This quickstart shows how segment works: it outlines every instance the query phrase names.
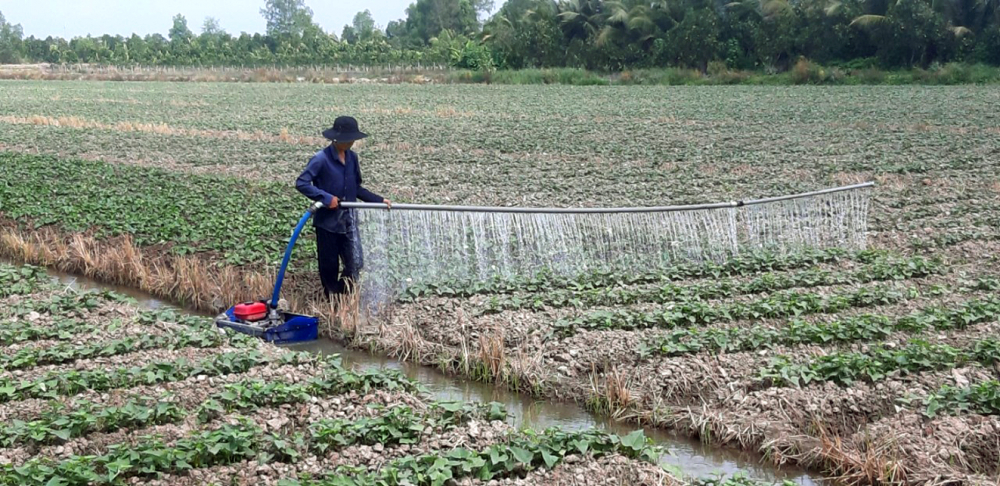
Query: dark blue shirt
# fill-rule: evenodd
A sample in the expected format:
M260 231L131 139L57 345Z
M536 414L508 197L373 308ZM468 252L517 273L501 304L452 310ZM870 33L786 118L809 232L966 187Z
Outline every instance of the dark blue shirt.
M385 201L382 197L362 187L362 179L357 154L350 150L346 150L344 164L339 161L333 147L329 146L311 158L305 169L296 181L296 188L309 199L323 203L324 207L316 212L313 223L315 227L338 233L346 233L353 230L354 220L354 211L340 208L330 210L329 205L335 195L340 201L353 202L359 199L365 202L379 203Z

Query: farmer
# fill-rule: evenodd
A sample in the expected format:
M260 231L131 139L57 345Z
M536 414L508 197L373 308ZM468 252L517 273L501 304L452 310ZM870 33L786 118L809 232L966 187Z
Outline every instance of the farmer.
M324 207L316 211L313 224L316 231L319 271L325 295L346 293L349 282L355 282L363 265L363 253L357 227L355 210L339 208L340 201L353 202L358 199L372 203L384 203L391 209L391 201L362 187L362 179L357 154L350 149L355 141L368 136L359 130L357 121L353 117L342 116L335 119L333 126L323 132L323 136L333 142L312 157L296 182L296 189L310 199L323 203ZM343 260L344 268L341 275L339 260Z

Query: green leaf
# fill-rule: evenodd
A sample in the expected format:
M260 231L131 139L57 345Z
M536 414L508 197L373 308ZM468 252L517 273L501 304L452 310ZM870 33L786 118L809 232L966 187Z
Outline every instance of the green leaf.
M59 476L52 476L45 484L45 486L62 486L70 484L68 481Z
M637 429L621 439L622 445L635 451L639 451L643 449L646 443L646 438L642 429Z
M559 461L558 457L551 454L548 451L542 450L541 454L543 460L548 468L550 469Z
M441 402L440 405L445 411L453 413L460 411L464 407L464 403L460 402Z
M498 465L503 463L507 461L508 457L506 454L502 453L495 447L491 447L489 451L489 455L491 463Z
M534 457L533 453L524 449L517 447L511 447L510 449L516 461L520 463L528 464L532 463Z

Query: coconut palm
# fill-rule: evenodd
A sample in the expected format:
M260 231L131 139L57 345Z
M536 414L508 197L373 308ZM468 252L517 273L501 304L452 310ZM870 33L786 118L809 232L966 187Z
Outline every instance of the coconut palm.
M600 30L602 18L604 14L604 2L600 0L562 0L558 5L558 16L560 20L560 26L567 40L580 40L585 41L597 35Z
M931 8L945 19L948 28L957 38L976 33L990 26L1000 13L1000 0L931 0ZM856 25L863 28L870 28L886 23L890 12L903 1L918 1L916 0L897 0L889 2L882 0L871 0L866 3L866 14L856 17L849 25Z
M864 0L862 3L862 9L865 13L859 16L855 17L849 25L869 29L886 23L888 14L892 7L899 3L902 0Z
M656 38L662 38L682 21L685 12L691 8L712 8L700 0L613 0L605 3L604 15L599 19L602 25L597 38L598 46L613 40L623 40L627 42L640 44L645 49L649 49Z
M943 16L954 34L959 37L979 32L993 24L1000 12L1000 1L996 0L933 0L932 5L934 10Z
M792 12L792 7L788 0L736 0L724 5L727 11L741 20L769 20L781 15Z
M620 40L639 43L646 47L657 37L662 33L660 28L655 19L657 14L650 5L639 0L617 0L606 2L606 9L602 27L598 34L596 41L597 45L603 45L613 40Z

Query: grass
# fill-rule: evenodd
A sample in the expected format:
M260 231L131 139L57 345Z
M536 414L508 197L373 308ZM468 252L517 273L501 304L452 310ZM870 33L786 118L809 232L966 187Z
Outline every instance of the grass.
M619 418L629 411L635 400L634 395L630 390L633 377L628 373L615 366L600 373L592 370L590 374L591 396L587 403L588 408L601 414Z

